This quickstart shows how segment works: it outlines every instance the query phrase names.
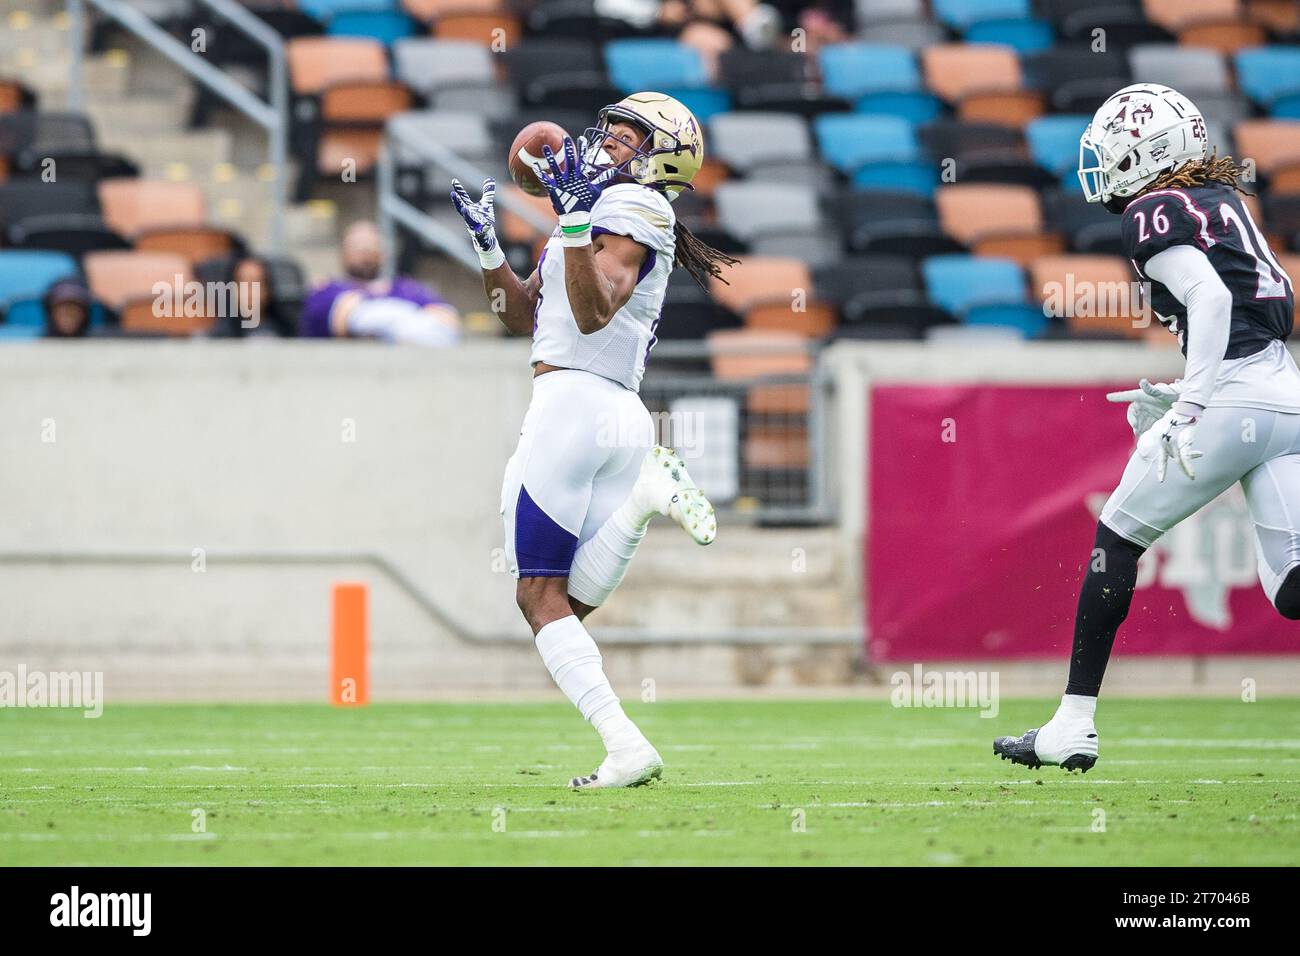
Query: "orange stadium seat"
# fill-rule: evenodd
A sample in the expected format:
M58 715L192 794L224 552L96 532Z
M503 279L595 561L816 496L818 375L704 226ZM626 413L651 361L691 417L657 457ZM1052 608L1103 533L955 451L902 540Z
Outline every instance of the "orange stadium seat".
M1300 33L1300 5L1293 0L1246 0L1247 18L1251 21L1265 26L1277 34L1283 36Z
M451 14L487 14L502 10L504 6L503 0L402 0L402 7L410 16L424 24L433 23L442 17Z
M195 184L187 182L173 182L132 178L103 179L98 186L98 195L104 221L112 229L124 236L132 237L154 229L203 226L206 217L206 205L202 190Z
M1181 45L1203 47L1214 49L1226 55L1231 55L1243 49L1263 45L1267 42L1267 31L1258 24L1234 21L1219 21L1215 22L1192 24L1179 31L1178 36Z
M1100 334L1121 335L1132 338L1142 337L1146 328L1138 320L1141 304L1136 301L1137 289L1136 277L1126 259L1118 256L1094 255L1062 255L1042 257L1030 265L1031 286L1039 301L1058 300L1066 313L1063 317L1070 331L1079 335Z
M710 290L717 303L742 316L756 305L767 303L791 303L797 290L804 290L807 299L812 300L813 287L810 270L805 263L797 259L781 257L744 256L740 263L726 270L727 284L716 278L710 281Z
M1022 87L1022 76L1018 57L1011 47L992 44L973 44L956 43L930 46L922 50L921 57L926 86L929 90L948 102L957 103L967 96L976 93L1019 91Z
M236 245L234 237L229 231L213 226L191 226L193 227L163 228L149 230L137 236L133 247L142 252L166 252L183 256L191 267L206 260L227 255L234 251Z
M1198 24L1239 21L1243 18L1239 0L1143 0L1143 8L1147 19L1175 34L1186 27Z
M375 40L363 38L319 37L298 37L287 42L286 51L292 89L298 95L318 94L333 85L345 82L376 82L388 79L388 62L383 44Z
M1300 280L1300 253L1283 253L1275 254L1278 262L1291 280L1293 291ZM1300 295L1294 299L1294 309L1296 321L1300 325Z
M499 52L512 48L522 35L522 27L517 17L508 13L468 13L443 14L434 24L433 34L440 39L466 40L480 43Z
M22 84L12 81L0 80L0 114L16 112L23 108L24 94Z
M89 252L84 258L84 268L89 288L96 299L118 313L122 331L130 333L186 336L210 330L215 318L208 314L192 316L175 313L175 309L159 310L155 307L157 297L153 290L156 283L165 283L170 289L177 283L190 281L191 274L186 260L181 256L169 253L126 251Z
M944 232L971 249L977 254L1010 258L1027 267L1036 257L1063 252L1064 241L1058 234L1045 234L1041 205L1037 192L1026 185L970 183L944 186L936 191L935 202Z
M789 300L757 304L743 314L744 327L759 331L783 331L792 332L808 338L821 338L832 333L836 323L836 312L833 306L814 301L806 301L797 311Z
M1254 160L1260 173L1267 177L1272 192L1276 194L1300 192L1300 120L1269 120L1261 119L1240 121L1234 128L1233 134L1241 158L1249 158Z

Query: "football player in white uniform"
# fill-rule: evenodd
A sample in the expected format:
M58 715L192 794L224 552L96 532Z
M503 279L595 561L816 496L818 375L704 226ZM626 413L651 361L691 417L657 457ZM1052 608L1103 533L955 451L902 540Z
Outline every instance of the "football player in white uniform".
M494 230L494 182L486 180L478 203L454 180L451 198L480 254L486 293L510 333L532 335L533 398L524 419L517 450L506 466L501 502L506 544L520 607L534 633L539 653L557 684L601 736L608 756L592 774L571 779L572 788L635 786L660 775L662 758L626 714L604 673L598 649L582 622L620 583L654 513L672 517L698 544L710 544L716 533L715 511L671 449L654 446L653 421L637 395L673 267L680 264L702 283L731 260L701 243L676 222L670 201L690 185L703 160L703 133L691 112L670 96L646 91L606 107L577 144L565 139L563 168L547 148L537 170L560 220L531 275L523 281L506 265Z
M1131 605L1140 556L1164 533L1240 481L1255 524L1258 576L1271 602L1284 618L1300 620L1300 372L1284 344L1294 324L1294 288L1237 192L1241 168L1230 158L1208 157L1204 119L1193 103L1173 89L1155 84L1138 84L1118 91L1101 106L1081 138L1079 177L1087 198L1120 215L1123 246L1141 278L1150 280L1152 312L1177 336L1187 362L1181 380L1111 394L1109 400L1128 404L1128 419L1138 441L1118 486L1101 511L1093 555L1080 591L1068 683L1058 711L1042 728L994 741L994 754L1033 767L1048 763L1086 772L1096 761L1099 747L1094 721L1097 697L1115 636Z

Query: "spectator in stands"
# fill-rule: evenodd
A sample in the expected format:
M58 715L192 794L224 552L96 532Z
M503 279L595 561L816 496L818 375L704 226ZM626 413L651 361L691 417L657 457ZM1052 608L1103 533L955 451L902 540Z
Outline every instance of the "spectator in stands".
M308 337L354 337L435 346L453 345L460 338L460 318L458 312L432 289L415 279L399 276L389 279L379 278L384 251L379 230L373 222L359 221L349 227L342 242L342 263L345 275L313 291L304 304L300 324L300 335Z
M627 22L641 29L647 29L656 26L677 33L681 42L694 47L709 61L733 45L736 40L753 49L773 48L779 38L782 28L781 16L771 5L753 0L596 0L596 12L606 17Z
M68 278L55 281L46 291L43 297L44 310L46 319L45 336L55 338L74 338L85 337L89 334L92 299L88 289L79 279Z
M218 317L212 331L213 337L242 337L252 335L269 335L292 336L297 334L298 320L295 303L284 301L272 280L272 269L266 261L257 256L237 255L209 260L199 264L196 270L200 281L218 283L237 283L238 292L235 300L252 313L247 315L223 315Z

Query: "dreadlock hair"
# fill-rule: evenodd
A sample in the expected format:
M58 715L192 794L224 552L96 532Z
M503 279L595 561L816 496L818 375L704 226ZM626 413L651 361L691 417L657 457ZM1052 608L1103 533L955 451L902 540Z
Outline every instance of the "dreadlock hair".
M710 246L699 239L684 225L679 221L674 226L675 240L675 262L687 271L696 282L707 291L709 278L717 278L725 284L729 284L722 274L722 266L738 265L738 260Z
M1237 163L1231 156L1218 158L1217 151L1207 159L1190 161L1175 169L1162 174L1153 181L1146 191L1168 188L1187 188L1215 183L1225 185L1244 195L1253 195L1241 186L1240 180L1247 172L1246 167Z

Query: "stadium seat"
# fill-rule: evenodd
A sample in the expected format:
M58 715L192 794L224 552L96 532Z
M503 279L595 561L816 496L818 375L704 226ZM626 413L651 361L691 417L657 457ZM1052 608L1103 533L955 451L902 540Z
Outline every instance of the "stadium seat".
M1270 188L1277 194L1300 192L1300 120L1249 120L1239 123L1234 129L1234 138L1241 154L1254 160L1260 173L1268 177Z
M431 24L447 14L468 13L486 14L506 9L506 4L501 0L402 0L401 7L409 15L424 24Z
M64 253L49 251L0 250L0 305L12 301L24 299L39 299L54 281L76 276L80 273L75 259Z
M882 254L858 256L816 269L813 276L817 299L839 307L860 294L904 291L915 292L920 290L920 280L914 261L904 256Z
M845 173L851 173L870 163L889 163L913 161L919 158L920 152L913 125L901 118L890 116L874 116L850 113L846 114L829 114L817 117L813 123L820 153L827 163Z
M23 111L9 114L0 114L0 153L19 159L26 153L38 157L67 152L93 152L96 146L93 128L86 116L78 113L62 113L43 111Z
M750 173L756 168L768 164L804 162L814 158L807 122L800 116L789 114L745 111L719 114L710 120L708 146L710 153L736 171Z
M1132 338L1142 337L1143 329L1136 299L1138 285L1127 260L1117 256L1087 255L1042 256L1030 266L1031 287L1039 302L1049 301L1070 313L1063 318L1069 330L1076 335L1116 335Z
M85 266L87 282L95 298L118 314L120 327L123 333L178 336L186 336L211 330L216 316L205 314L195 316L170 314L171 310L161 313L155 306L157 297L153 291L154 286L161 282L171 289L177 281L188 282L191 273L184 257L167 253L126 251L122 252L99 252L86 255Z
M726 90L710 88L704 89L667 87L661 91L677 99L692 112L700 123L706 123L715 116L731 110L733 105L731 96ZM616 100L606 100L607 104Z
M1041 309L1026 304L1024 274L1018 264L1009 260L963 255L930 257L922 263L922 270L929 299L963 321L979 324L1012 326L1031 338L1040 333L1047 323Z
M1013 18L982 21L971 26L964 34L965 41L969 43L998 44L1010 47L1022 55L1050 49L1054 41L1053 31L1050 25L1044 21L1030 18Z
M1150 21L1173 33L1193 24L1231 21L1240 19L1243 13L1239 0L1142 0L1143 12Z
M157 227L149 229L137 235L133 246L141 252L165 252L180 255L193 267L206 260L228 255L237 250L242 245L235 235L228 230L209 225L184 227Z
M811 300L812 287L811 274L806 264L798 260L772 257L747 256L738 264L726 269L726 283L716 278L710 280L710 290L716 301L738 315L742 315L756 305L773 302L790 302L798 290L803 290Z
M1262 107L1270 109L1281 99L1290 100L1293 107L1300 99L1300 46L1269 46L1238 51L1234 58L1239 89Z
M1286 248L1294 237L1300 236L1300 193L1285 195L1268 195L1264 197L1265 216L1256 220L1264 229L1271 248L1277 251ZM1300 279L1300 275L1292 278Z
M206 205L202 190L193 183L122 178L105 180L99 183L98 192L104 220L108 227L128 238L152 229L202 226L206 218Z
M911 92L921 90L921 78L915 59L911 52L903 47L875 44L851 43L840 43L823 46L818 55L824 89L831 94L854 100L866 94L884 91L893 92Z
M13 113L33 108L35 101L35 94L22 82L12 79L0 79L0 114Z
M726 182L718 186L714 194L718 223L742 241L752 242L761 236L795 233L813 234L821 230L815 190L810 186L787 183L752 181L748 182Z
M707 86L708 80L703 61L696 50L672 40L654 38L614 40L605 45L605 57L609 74L614 86L627 93L643 90L657 90L667 88L689 89Z
M46 182L36 179L15 179L0 186L0 233L23 220L42 215L99 215L100 207L95 182L73 179L64 181Z
M296 0L296 5L304 12L323 23L340 12L391 12L399 7L398 0Z
M52 250L66 253L79 259L88 252L103 250L116 250L130 248L130 243L123 237L105 225L101 217L95 214L58 213L26 217L9 226L7 237L12 247L36 250Z
M1300 6L1292 0L1245 0L1247 18L1252 22L1262 25L1279 37L1295 37L1300 35Z
M1128 52L1133 82L1156 83L1173 87L1189 96L1195 97L1201 93L1226 93L1231 89L1232 83L1226 60L1218 51L1168 44L1145 44L1132 47Z
M953 184L941 188L936 194L935 200L941 223L946 233L978 253L986 255L1002 255L1025 264L1040 255L1062 251L1063 243L1059 236L1044 234L1041 206L1037 193L1027 187L996 184Z
M303 37L290 40L285 46L292 89L297 95L318 95L331 86L341 83L382 81L389 78L388 62L383 44L373 40L362 38Z
M931 46L922 51L921 60L927 87L947 102L957 103L967 96L978 93L1017 91L1021 89L1021 70L1015 51L1008 47L995 45L958 43Z
M1119 217L1105 210L1100 203L1086 203L1076 183L1076 188L1072 190L1058 188L1046 191L1041 196L1044 221L1067 235L1070 249L1076 252L1122 254Z
M531 36L552 38L565 37L606 40L636 35L638 31L627 21L597 13L595 0L547 0L547 2L533 4L528 11L528 29Z
M873 23L924 19L927 15L926 0L854 0L854 15L858 26L867 26Z
M1024 81L1027 87L1043 91L1053 111L1092 114L1104 99L1117 90L1131 83L1131 74L1127 56L1121 48L1098 53L1088 45L1058 46L1050 50L1026 56Z
M399 40L393 46L393 57L396 77L419 94L428 97L438 91L453 87L479 87L492 88L495 84L494 65L491 52L482 45L466 41L441 40L433 38L408 38Z
M1079 139L1091 120L1091 116L1058 114L1039 118L1029 123L1024 130L1031 157L1041 166L1057 177L1077 169L1079 156Z
M935 18L946 26L962 34L975 24L987 21L1028 18L1031 13L1029 0L933 0L932 7Z
M1267 31L1258 24L1236 21L1221 21L1217 22L1195 23L1182 28L1178 34L1178 42L1185 46L1210 48L1230 56L1244 49L1262 46L1267 42Z
M438 18L434 26L434 36L446 40L466 40L479 43L496 52L510 48L521 41L523 30L521 23L515 16L504 12L480 13L471 11L463 13L446 13Z
M1169 31L1147 19L1140 9L1116 5L1083 8L1067 15L1058 26L1060 36L1067 42L1091 42L1098 36L1105 36L1107 49L1122 50L1141 43L1162 43L1172 41L1173 37Z
M857 39L862 42L901 46L917 53L932 45L945 42L948 38L946 31L939 25L927 19L916 19L871 23L861 28L857 34Z
M345 10L331 16L326 23L326 33L331 36L372 38L388 46L402 39L413 36L418 30L417 23L405 13L394 11Z

